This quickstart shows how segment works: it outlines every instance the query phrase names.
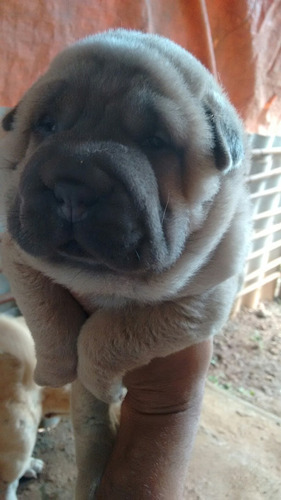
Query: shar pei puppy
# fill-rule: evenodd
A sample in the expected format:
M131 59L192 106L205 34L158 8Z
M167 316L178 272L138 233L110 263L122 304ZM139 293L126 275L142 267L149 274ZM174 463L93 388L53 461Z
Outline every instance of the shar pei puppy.
M73 400L78 469L77 498L82 499L86 488L94 492L111 447L111 434L108 405L121 399L123 392L122 378L128 371L202 341L218 332L227 318L238 290L248 245L249 223L249 207L245 178L249 163L243 128L237 114L212 76L193 56L174 43L160 36L118 29L88 37L69 47L56 57L45 74L28 90L19 103L3 120L4 135L1 147L1 203L6 225L3 247L4 268L19 306L34 337L37 357L36 383L58 386L75 380ZM87 411L105 423L100 432L84 429ZM86 470L90 460L91 478Z

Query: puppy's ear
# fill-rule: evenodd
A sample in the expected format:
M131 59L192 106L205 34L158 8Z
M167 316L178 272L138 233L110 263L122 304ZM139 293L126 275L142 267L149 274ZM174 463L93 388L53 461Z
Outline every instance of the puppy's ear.
M222 172L226 173L235 168L239 167L244 157L244 134L242 125L234 109L225 99L220 99L212 98L205 106L205 110L212 132L213 140L213 144L212 148L215 160L216 166Z
M2 121L2 126L5 131L9 131L13 130L14 126L16 111L17 111L17 107L16 105L13 109L6 114Z

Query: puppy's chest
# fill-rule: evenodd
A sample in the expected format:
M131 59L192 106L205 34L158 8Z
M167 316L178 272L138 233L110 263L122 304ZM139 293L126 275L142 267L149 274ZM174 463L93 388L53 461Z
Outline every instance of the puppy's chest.
M132 301L123 297L119 297L115 295L106 296L106 295L83 294L74 292L71 293L75 298L81 305L85 311L89 314L91 314L100 308L109 309L118 309L123 307Z

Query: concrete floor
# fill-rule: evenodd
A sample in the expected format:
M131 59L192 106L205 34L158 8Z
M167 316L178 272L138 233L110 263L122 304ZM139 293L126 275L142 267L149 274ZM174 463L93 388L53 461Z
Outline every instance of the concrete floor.
M185 499L192 500L281 500L281 420L273 415L265 412L240 399L234 397L208 383L205 396L200 427L195 444L186 485Z

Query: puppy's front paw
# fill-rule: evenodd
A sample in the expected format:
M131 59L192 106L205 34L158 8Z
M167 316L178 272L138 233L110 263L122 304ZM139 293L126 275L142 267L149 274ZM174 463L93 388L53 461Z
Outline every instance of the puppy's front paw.
M37 478L37 475L42 472L44 466L44 462L40 459L34 458L35 457L30 457L30 459L26 469L23 475L23 477L28 478Z
M78 378L84 386L90 392L96 397L102 401L109 404L119 402L123 399L125 394L125 390L122 383L122 377L110 376L109 373L100 372L95 366L95 369L92 365L88 366L87 362L78 362L78 368L77 372Z
M58 359L54 359L54 358L50 361L37 357L37 363L34 374L34 379L37 384L41 386L60 387L69 383L73 382L77 377L77 362L76 358L66 360L62 358Z

